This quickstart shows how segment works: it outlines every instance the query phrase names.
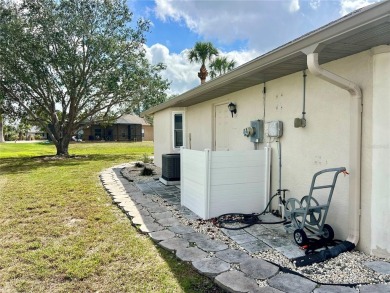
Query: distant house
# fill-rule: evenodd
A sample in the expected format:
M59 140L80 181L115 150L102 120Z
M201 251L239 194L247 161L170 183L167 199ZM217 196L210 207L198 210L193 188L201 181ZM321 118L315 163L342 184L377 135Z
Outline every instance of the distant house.
M155 164L161 167L163 154L181 152L181 172L190 176L181 176L182 198L188 198L187 206L194 206L195 212L206 210L205 218L212 216L210 206L230 206L232 213L238 210L236 202L244 199L251 190L247 188L251 183L258 192L257 203L267 202L271 194L266 192L266 199L262 198L263 190L269 183L272 194L281 187L288 189L286 198L301 198L308 193L313 174L322 169L345 166L351 175L339 178L327 220L334 227L336 237L357 244L360 250L377 256L390 257L390 229L386 228L390 220L390 131L390 1L383 1L359 10L284 45L206 83L145 111L142 115L153 115L155 128ZM260 175L258 171L265 168L254 160L263 155L254 151L272 149L270 157L271 173L266 182L257 187L253 183ZM204 196L205 200L198 202L199 196L192 196L195 189L199 193L222 195L214 203L212 198ZM212 168L219 156L229 158L228 162L223 162ZM244 181L237 182L238 175L243 172L247 174ZM234 189L236 198L225 196ZM274 200L271 208L277 208L278 201ZM219 184L226 178L230 180L224 185ZM187 160L188 156L195 157L192 161ZM242 152L243 159L236 160Z
M117 119L113 124L108 126L99 124L93 124L87 128L80 130L76 138L81 138L82 140L93 141L98 141L102 140L109 141L153 141L153 126L140 117L135 115L126 114Z
M43 139L47 139L48 137L46 132L41 130L39 127L34 126L30 128L26 134L26 139L28 140Z

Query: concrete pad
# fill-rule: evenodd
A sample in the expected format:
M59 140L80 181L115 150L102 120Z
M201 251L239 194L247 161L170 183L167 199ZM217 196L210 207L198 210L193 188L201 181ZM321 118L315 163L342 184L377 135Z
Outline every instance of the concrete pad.
M196 247L189 247L187 248L181 248L176 251L176 256L183 261L197 261L205 258L209 255L207 253L203 251Z
M230 249L225 249L227 250L220 251L215 254L215 256L226 262L231 263L239 263L249 259L251 259L251 257L246 253L242 251L238 250Z
M151 214L151 216L157 220L168 218L174 217L173 216L173 214L171 212L167 211L166 212L154 213Z
M267 229L262 225L260 225L256 224L258 225L253 225L247 228L243 229L245 231L254 236L256 236L263 235L266 230L267 232Z
M244 273L235 270L231 270L217 275L214 281L219 286L223 289L229 292L238 293L242 293L251 292L259 287L255 280L250 278L246 277Z
M332 285L323 285L318 288L315 289L313 293L355 293L357 292L356 289L350 288L351 287Z
M276 250L285 256L290 259L293 259L298 257L305 256L305 251L299 248L299 246L295 244L291 244L291 245L282 246L280 247L276 247L275 250Z
M160 246L170 251L177 251L177 250L186 248L189 246L189 242L181 238L170 238L172 239L164 240L158 243Z
M200 248L205 251L212 252L220 251L222 250L226 250L228 247L228 245L218 240L203 240L199 241L196 241L196 245Z
M194 233L195 231L194 229L188 226L178 223L178 225L172 226L167 228L171 231L177 234L183 235L184 234Z
M372 262L368 262L362 263L366 266L379 273L384 274L390 274L390 264L389 262L381 261L370 261Z
M183 217L189 220L196 220L201 219L200 217L193 212L187 208L183 206L181 206L178 211L182 214ZM180 201L179 199L179 203L180 205Z
M242 244L240 246L250 253L255 253L271 249L268 245L263 242L259 240L256 241Z
M266 213L259 216L259 219L264 222L276 222L281 221L281 218L277 217L276 216L269 212Z
M167 211L167 208L159 205L158 206L152 207L146 207L150 213L162 213Z
M221 230L225 235L230 236L245 234L248 232L244 229L232 230L229 229L221 228Z
M158 242L161 241L170 239L175 237L175 233L172 232L168 230L160 230L162 231L158 231L149 233L149 236L154 240Z
M372 292L379 293L390 293L390 285L388 284L375 284L373 285L365 285L361 287L360 288L360 293L374 293Z
M134 200L135 202L144 206L147 206L145 205L149 204L154 202L150 199L145 197L139 198L141 197L136 197L138 198L134 198Z
M259 240L263 241L265 243L273 248L274 248L291 245L295 243L293 239L288 236L280 234L278 234L274 231L269 230L271 231L269 233L262 236L258 236Z
M148 210L146 209L141 209L138 207L137 206L138 210L138 212L141 216L145 217L143 216L148 216L152 217L151 216Z
M130 184L128 185L124 185L124 187L127 193L131 194L134 193L141 193L138 188Z
M248 243L251 242L259 240L255 237L247 233L243 234L235 235L228 236L238 244Z
M139 190L140 190L144 193L146 193L153 194L154 192L152 188L151 189L147 183L135 183L135 184Z
M134 192L131 192L129 196L134 200L138 198L138 199L142 198L146 197L145 196L142 192L138 191Z
M192 262L192 264L196 270L200 273L210 277L214 277L230 269L230 264L227 263L217 258L213 257L211 258L207 258L199 260Z
M169 218L166 218L158 220L156 221L163 226L168 227L178 225L180 224L177 218L173 217Z
M287 293L298 293L296 292L304 293L308 293L312 292L317 285L316 283L309 280L305 278L292 274L279 274L275 276L268 280L268 283L270 286Z
M277 274L279 270L279 268L278 267L268 262L261 259L254 258L250 258L250 259L244 261L240 263L240 270L250 277L263 280L271 277Z
M194 233L190 233L186 234L183 235L183 239L185 239L190 242L196 243L198 242L211 239L207 236L206 235L195 232Z
M139 190L137 187L135 191L132 191L128 192L130 197L133 198L141 196L144 196L144 194L140 191ZM126 187L125 190L127 191Z
M172 198L165 198L164 200L171 205L178 205L179 207L180 203L180 199L179 199L175 197L170 197Z

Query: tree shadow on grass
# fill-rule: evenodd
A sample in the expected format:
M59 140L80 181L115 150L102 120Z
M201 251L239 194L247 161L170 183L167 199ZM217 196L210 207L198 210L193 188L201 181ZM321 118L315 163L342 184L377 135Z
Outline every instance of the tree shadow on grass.
M115 162L128 162L136 160L137 156L130 154L125 156L118 154L95 154L93 155L76 155L68 157L48 156L40 156L25 158L5 158L1 159L0 164L0 174L6 175L11 174L16 174L28 172L40 169L58 167L64 168L69 167L80 165L90 164L92 162L103 162L103 166L105 161L108 167Z

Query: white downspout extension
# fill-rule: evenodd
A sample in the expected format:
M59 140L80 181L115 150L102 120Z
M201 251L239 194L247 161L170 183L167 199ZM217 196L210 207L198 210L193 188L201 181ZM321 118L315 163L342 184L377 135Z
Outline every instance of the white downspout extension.
M357 245L360 235L361 191L361 140L362 136L361 131L362 119L361 115L362 111L362 91L358 85L346 79L324 69L319 66L318 59L318 53L307 53L307 63L309 71L314 75L349 92L351 96L350 103L350 126L351 130L350 135L350 170L347 170L350 172L349 201L349 234L347 240L348 241Z

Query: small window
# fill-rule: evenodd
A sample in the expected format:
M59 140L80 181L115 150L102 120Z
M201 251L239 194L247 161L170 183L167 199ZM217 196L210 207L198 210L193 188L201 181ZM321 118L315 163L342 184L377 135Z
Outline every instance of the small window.
M175 113L173 119L174 128L173 130L174 148L179 148L184 145L183 132L183 114L181 113Z

